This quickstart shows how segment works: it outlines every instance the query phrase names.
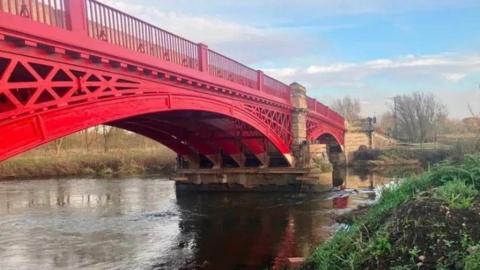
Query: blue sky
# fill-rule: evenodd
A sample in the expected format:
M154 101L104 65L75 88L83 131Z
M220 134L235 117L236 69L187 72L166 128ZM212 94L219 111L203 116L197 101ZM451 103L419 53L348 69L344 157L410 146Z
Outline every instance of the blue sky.
M244 0L240 1L226 0L103 0L107 3L193 41L206 43L211 48L251 66L263 69L269 74L287 83L297 81L306 86L310 95L329 105L333 99L347 95L359 98L362 102L364 115L379 115L388 108L389 98L397 94L415 91L433 92L446 104L451 115L455 117L469 116L468 105L480 113L480 1L460 0L326 0Z

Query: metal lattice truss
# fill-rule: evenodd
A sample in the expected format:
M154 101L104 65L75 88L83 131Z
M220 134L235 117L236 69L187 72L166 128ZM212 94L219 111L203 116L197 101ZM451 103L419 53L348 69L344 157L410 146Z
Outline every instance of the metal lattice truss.
M145 91L149 87L139 82L124 79L120 76L112 73L107 74L77 67L71 67L59 64L53 65L37 59L33 60L32 59L16 57L8 58L0 57L0 121L6 119L13 117L18 117L23 115L71 105L75 105L91 101L115 97L135 95Z
M287 143L287 145L291 145L292 141L291 124L291 113L287 111L282 111L271 108L246 104L245 108L258 118L262 119L262 121L268 125L270 129L283 139L283 141Z

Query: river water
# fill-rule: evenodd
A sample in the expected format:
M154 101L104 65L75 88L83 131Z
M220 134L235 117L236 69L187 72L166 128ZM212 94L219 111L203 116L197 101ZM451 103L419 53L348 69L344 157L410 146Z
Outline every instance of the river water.
M327 239L338 226L333 219L334 215L373 201L378 194L379 187L398 181L396 177L387 177L376 174L358 174L349 172L337 174L325 180L326 188L332 190L321 194L255 193L176 193L173 182L158 178L142 179L137 178L119 179L68 179L0 182L0 269L228 269L281 269L288 257L306 257L317 244Z

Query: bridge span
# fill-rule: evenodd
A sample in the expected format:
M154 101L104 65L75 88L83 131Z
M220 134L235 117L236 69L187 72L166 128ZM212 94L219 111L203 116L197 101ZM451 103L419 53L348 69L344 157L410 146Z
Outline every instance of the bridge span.
M269 168L302 170L310 167L312 145L321 144L329 151L341 151L344 144L345 126L341 116L313 98L307 97L305 88L296 83L288 85L210 49L207 45L190 41L94 0L0 0L0 162L46 143L84 129L101 124L122 128L156 140L179 154L179 163L186 173L222 170L222 176L227 169L272 172Z

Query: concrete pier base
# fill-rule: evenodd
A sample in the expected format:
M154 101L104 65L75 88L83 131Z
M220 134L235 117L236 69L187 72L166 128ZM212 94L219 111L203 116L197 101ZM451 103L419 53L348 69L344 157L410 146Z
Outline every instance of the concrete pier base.
M326 179L319 177L305 177L309 175L309 169L285 168L228 168L223 169L182 169L177 172L178 177L175 177L177 191L242 191L289 192L323 192L331 189L332 185L331 178Z

